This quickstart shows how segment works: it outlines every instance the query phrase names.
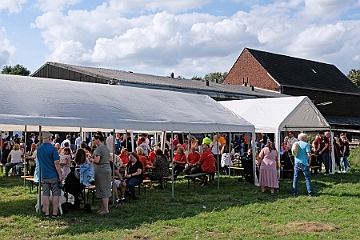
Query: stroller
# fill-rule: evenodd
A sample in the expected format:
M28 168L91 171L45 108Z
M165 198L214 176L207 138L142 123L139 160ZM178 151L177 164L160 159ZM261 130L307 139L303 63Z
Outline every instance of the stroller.
M80 171L78 168L72 167L70 172L66 178L65 181L64 191L65 191L72 194L75 198L75 204L70 206L65 206L69 209L79 209L82 202L83 200L84 208L85 212L90 213L91 211L91 205L87 203L86 204L85 191L85 187L84 185L80 183Z

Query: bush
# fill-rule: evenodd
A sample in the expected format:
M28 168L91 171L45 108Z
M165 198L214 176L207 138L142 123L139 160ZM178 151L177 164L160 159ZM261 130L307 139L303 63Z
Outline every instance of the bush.
M315 136L309 135L308 134L307 139L308 144L310 144L311 145L315 139Z
M351 169L356 171L360 171L360 147L356 147L358 148L352 149L350 151L350 156L348 158L350 165Z

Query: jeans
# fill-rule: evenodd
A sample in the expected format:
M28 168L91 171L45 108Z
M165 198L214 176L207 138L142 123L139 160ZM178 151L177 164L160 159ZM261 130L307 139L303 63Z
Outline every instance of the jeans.
M19 171L19 167L17 167L17 165L22 166L20 165L21 163L22 162L16 163L12 163L10 162L6 164L5 167L6 175L4 176L8 176L8 174L10 170L10 169L14 169L15 166L15 172L17 175ZM14 174L14 170L12 170L13 172Z
M325 170L326 172L324 173L329 174L330 170L329 155L328 153L322 153L322 159L325 166Z
M132 199L136 199L135 190L135 186L140 185L142 181L137 178L133 177L131 178L127 181L127 184L132 196Z
M292 193L293 195L297 195L298 178L299 178L300 173L301 171L304 175L306 183L307 191L309 196L313 195L312 182L311 184L310 175L309 166L305 166L304 164L300 163L295 163L294 168L294 176L293 180Z
M349 156L344 156L342 159L343 164L344 166L344 170L347 171L350 167L347 159L348 157Z

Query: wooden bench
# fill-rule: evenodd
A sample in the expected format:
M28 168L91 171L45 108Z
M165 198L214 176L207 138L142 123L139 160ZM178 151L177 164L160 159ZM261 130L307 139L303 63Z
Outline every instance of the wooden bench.
M37 189L36 188L36 193L38 193L38 191L39 183L35 183L34 178L34 176L21 176L21 178L24 178L27 182L28 180L30 190L30 194L34 188L34 185L36 185Z
M205 177L205 176L213 174L214 173L208 173L200 172L202 173L198 173L187 175L185 175L184 178L188 180L188 190L190 187L190 180L192 180L194 184L194 190L195 188L195 184L196 178Z
M228 167L229 171L229 175L231 175L231 169L242 172L244 171L244 168L242 167L232 166L230 166ZM238 174L241 175L243 174Z

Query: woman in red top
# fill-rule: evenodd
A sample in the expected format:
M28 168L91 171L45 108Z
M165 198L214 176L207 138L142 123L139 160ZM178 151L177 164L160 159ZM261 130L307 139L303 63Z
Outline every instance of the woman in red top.
M161 148L157 146L155 146L153 151L149 153L148 158L148 165L153 165L156 157L156 151Z
M210 146L207 144L203 144L202 147L203 152L201 155L200 159L197 164L198 165L200 165L200 168L196 168L198 169L198 172L210 173L214 173L216 171L216 167L215 164L216 160L210 149ZM208 182L207 176L204 176L201 187L202 186L207 185L207 180Z
M177 148L177 152L173 159L174 165L174 179L175 181L177 177L185 168L186 160L186 156L182 147L178 147L180 148Z
M196 164L198 162L200 158L200 154L196 151L196 147L192 146L188 155L187 161L188 165L183 172L188 175L191 174L191 170Z
M124 147L121 151L120 155L119 156L122 161L123 165L125 166L127 165L129 161L128 154L128 150L125 148Z
M143 168L143 171L141 172L146 173L147 159L148 158L144 155L144 151L142 147L137 147L136 150L137 155L138 153L139 160L142 164Z

